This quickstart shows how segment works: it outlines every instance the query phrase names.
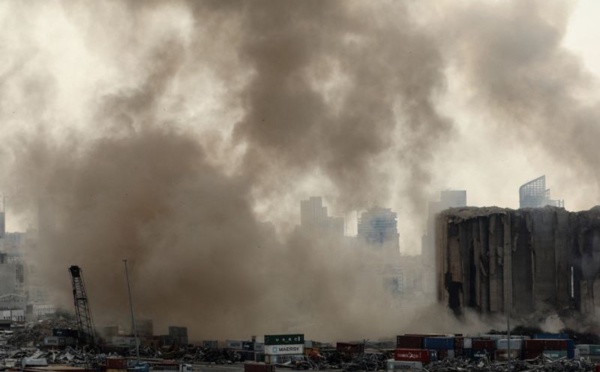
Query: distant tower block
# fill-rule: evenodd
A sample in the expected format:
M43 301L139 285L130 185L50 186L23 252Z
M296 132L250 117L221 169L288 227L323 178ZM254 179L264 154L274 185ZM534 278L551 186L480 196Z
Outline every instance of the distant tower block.
M546 188L545 175L526 183L519 188L519 197L520 203L519 208L540 208L546 206L555 206L564 208L564 200L552 200L550 197L550 190Z

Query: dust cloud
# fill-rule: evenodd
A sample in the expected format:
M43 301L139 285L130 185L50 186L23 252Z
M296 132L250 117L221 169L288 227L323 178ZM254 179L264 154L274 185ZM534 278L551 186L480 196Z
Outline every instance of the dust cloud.
M439 319L440 309L424 311L394 299L365 267L376 257L358 247L348 248L343 241L312 237L297 231L299 201L311 195L323 195L337 216L393 201L404 207L399 225L417 226L426 217L427 201L436 187L434 174L448 164L434 164L434 155L456 136L455 123L437 107L444 98L448 68L452 65L478 97L477 107L505 117L521 112L527 125L506 125L506 131L532 137L553 157L566 151L584 171L595 165L593 107L583 106L574 93L586 87L587 76L575 57L560 49L566 18L561 9L540 15L542 4L522 5L518 1L449 7L435 26L416 18L418 6L412 2L306 1L222 1L71 2L5 3L0 7L2 54L10 56L0 67L0 94L2 189L12 197L11 211L39 229L39 243L26 254L58 304L68 308L71 302L67 268L73 264L82 266L96 322L103 325L127 315L127 300L122 259L129 260L136 312L155 321L156 326L187 325L193 339L250 337L271 332L300 331L312 338L359 338L372 335L392 335L414 326L415 314ZM573 126L563 137L561 122ZM567 147L562 137L579 147ZM408 232L416 242L420 233Z

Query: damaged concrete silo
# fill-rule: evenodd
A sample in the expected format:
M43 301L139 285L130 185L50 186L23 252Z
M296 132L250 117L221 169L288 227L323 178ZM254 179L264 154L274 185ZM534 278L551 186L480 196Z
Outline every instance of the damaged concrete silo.
M514 210L492 207L488 208L456 208L447 210L438 215L436 222L436 259L438 294L439 301L447 304L458 314L465 308L471 308L485 314L501 313L508 309L515 315L526 315L539 312L561 312L573 310L586 314L592 313L594 308L594 285L600 269L600 207L581 212L569 212L562 208L550 207Z

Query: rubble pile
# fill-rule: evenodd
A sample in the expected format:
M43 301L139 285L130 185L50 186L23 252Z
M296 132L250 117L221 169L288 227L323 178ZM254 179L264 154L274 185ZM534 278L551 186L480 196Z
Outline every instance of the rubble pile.
M431 372L464 372L468 371L481 372L502 372L506 371L517 372L523 372L527 371L536 372L590 372L595 371L596 364L586 359L569 359L563 358L554 360L546 357L542 357L532 360L512 360L510 363L506 361L498 362L493 362L485 358L476 361L470 359L462 358L447 359L432 363L422 369Z
M77 325L76 321L63 318L52 318L33 323L28 323L19 328L14 328L13 334L7 338L7 344L16 347L29 347L43 345L45 337L53 335L53 329L77 329Z

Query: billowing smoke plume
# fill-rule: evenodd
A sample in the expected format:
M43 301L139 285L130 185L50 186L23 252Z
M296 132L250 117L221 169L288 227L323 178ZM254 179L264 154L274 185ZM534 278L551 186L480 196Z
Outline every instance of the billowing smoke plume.
M368 253L344 249L341 243L293 233L300 199L321 194L341 214L398 199L414 217L423 217L434 168L433 154L455 135L451 119L440 114L437 105L445 91L445 78L449 65L459 71L470 88L482 96L478 107L504 115L521 113L529 128L516 131L537 136L544 147L554 153L562 122L573 126L566 138L580 144L585 153L575 155L584 169L594 162L591 143L595 129L589 119L595 110L577 103L576 90L585 86L585 74L560 46L565 20L560 11L541 14L541 5L479 4L467 9L451 7L437 26L416 21L414 4L406 2L312 1L192 1L78 4L51 2L39 7L25 3L3 4L0 16L9 31L1 36L2 54L10 56L0 67L0 117L3 123L2 186L11 197L14 210L33 217L40 210L40 243L29 255L36 263L36 269L65 307L71 302L67 269L73 263L82 266L99 324L127 313L122 259L129 258L137 312L163 325L180 323L190 326L193 337L222 338L294 330L321 337L391 334L409 328L411 307L398 306L365 268ZM482 13L488 18L472 23Z
M521 146L538 149L562 166L563 183L571 183L574 177L582 176L592 187L585 189L591 200L598 201L600 178L595 170L598 165L597 139L600 135L600 127L596 124L600 109L595 98L596 79L583 66L582 61L562 46L566 33L573 3L561 2L551 4L541 1L513 2L479 3L461 7L452 7L455 14L450 28L452 32L446 48L449 63L459 72L466 85L465 94L470 96L473 104L488 112L498 126L498 140L514 144L513 150ZM576 193L566 197L577 198ZM565 175L572 171L571 178Z

